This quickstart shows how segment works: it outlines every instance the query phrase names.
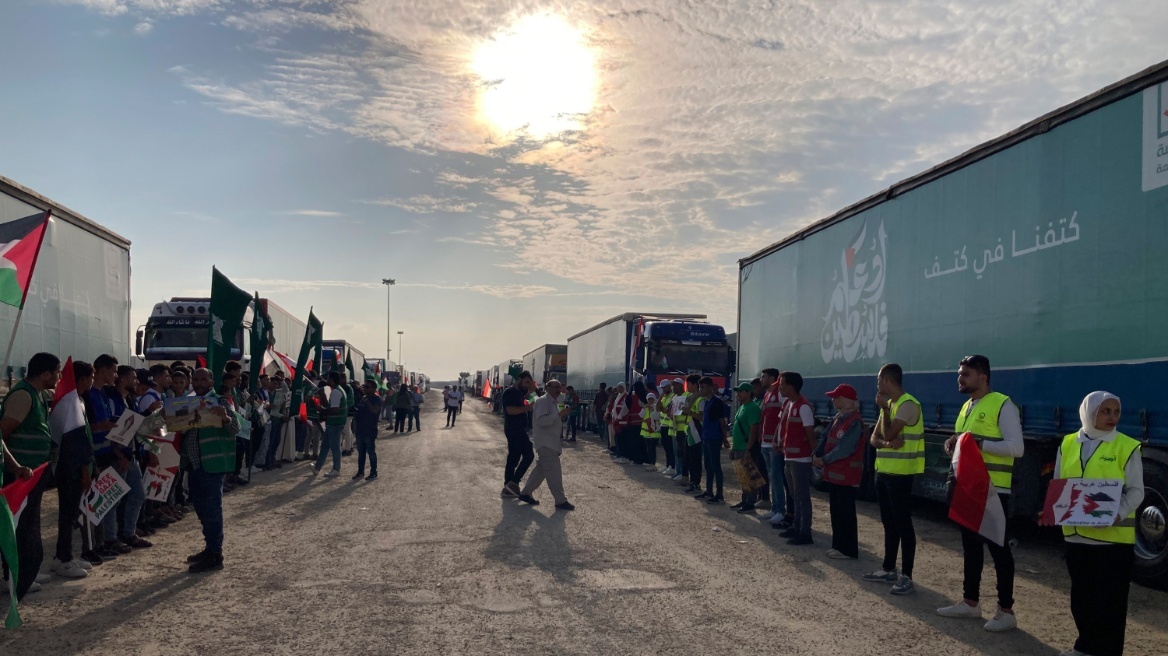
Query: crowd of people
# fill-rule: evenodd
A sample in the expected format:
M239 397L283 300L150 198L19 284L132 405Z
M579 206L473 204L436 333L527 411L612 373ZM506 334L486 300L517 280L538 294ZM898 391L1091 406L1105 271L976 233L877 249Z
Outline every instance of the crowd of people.
M874 484L884 536L881 568L861 576L863 581L884 584L892 596L913 594L917 542L913 522L913 482L925 469L924 419L920 402L903 388L904 374L899 364L887 363L879 370L875 403L880 413L872 427L863 422L856 388L842 383L826 394L836 412L822 429L817 427L812 404L804 395L800 373L769 368L735 388L735 404L723 399L713 378L694 375L662 381L659 387L646 380L609 389L603 382L591 403L598 435L608 446L613 462L659 473L682 485L696 499L715 506L726 502L722 450L726 450L743 489L734 511L752 514L765 505L759 520L769 523L792 548L813 545L812 468L819 469L828 489L831 544L827 558L855 561L859 556L856 496L864 476L868 445L875 449ZM1111 527L1063 526L1071 584L1071 612L1080 635L1065 656L1113 656L1122 654L1135 539L1135 514L1144 497L1140 442L1115 430L1122 410L1118 396L1098 391L1085 397L1080 408L1081 429L1062 438L1053 477L1121 480L1122 497ZM522 372L497 400L504 417L507 454L501 497L538 505L533 493L546 482L559 509L573 510L565 495L560 460L564 435L560 426L574 412L559 380L550 380L541 391L528 372ZM958 390L968 397L943 448L950 456L965 433L980 452L991 487L1008 509L1014 463L1025 452L1019 410L1007 395L992 390L989 358L975 354L959 361ZM996 610L983 629L998 633L1016 628L1014 589L1015 566L1009 538L999 543L961 525L964 581L960 600L935 612L944 617L985 619L980 592L986 549L996 570Z
M59 434L51 428L54 417L53 392L62 377L63 362L51 353L38 353L30 359L23 378L12 384L0 410L1 480L4 485L39 475L16 525L18 568L15 592L18 600L39 590L54 577L84 579L92 568L154 546L150 538L194 512L202 527L203 548L185 559L189 572L195 574L223 569L223 495L250 482L252 469L273 470L297 461L312 461L311 475L319 475L331 455L331 467L323 476L340 476L342 457L357 453L355 480L375 481L378 477L376 439L385 399L393 399L396 433L420 430L418 406L424 401L418 388L405 385L391 387L373 378L351 385L345 372L334 369L322 377L308 370L299 384L282 372L260 373L254 387L238 361L226 363L217 386L212 371L178 362L141 369L120 364L112 355L101 355L92 362L71 361L72 375L84 412L84 429ZM112 467L129 489L95 527L81 511L81 499L101 472ZM198 427L180 431L167 430L166 402L177 397L200 397L209 401L208 415ZM42 501L47 490L57 489L59 522L55 550L47 572L42 572L44 553L41 527ZM178 464L166 500L148 500L143 474L160 465L160 455L172 448ZM143 416L136 432L127 440L109 438L126 411Z

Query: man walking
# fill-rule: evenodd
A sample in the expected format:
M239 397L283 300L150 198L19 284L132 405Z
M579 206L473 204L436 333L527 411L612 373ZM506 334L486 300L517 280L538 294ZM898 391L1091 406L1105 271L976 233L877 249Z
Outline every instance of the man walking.
M504 415L504 433L507 440L508 450L505 468L505 483L501 493L502 498L517 498L521 492L519 483L534 459L533 446L527 434L528 416L534 409L526 400L527 394L534 390L534 383L530 372L524 371L516 376L512 386L503 391L501 404Z
M903 370L897 363L883 365L878 375L876 404L881 410L870 442L876 449L875 472L875 486L884 532L884 555L882 568L862 577L866 581L892 583L891 593L898 595L910 594L914 589L913 576L916 542L915 531L912 519L912 491L915 475L923 473L925 461L924 425L920 402L902 389ZM898 548L902 555L901 575L897 578L896 563Z
M456 423L456 419L461 401L460 395L456 388L447 387L444 391L444 403L447 416L447 427L454 427Z
M525 485L518 497L519 500L532 505L540 503L530 495L546 481L556 503L555 509L569 511L575 508L567 499L564 493L560 458L562 451L559 428L562 421L571 410L567 407L560 409L559 404L562 388L561 383L554 378L546 384L546 394L538 399L533 406L532 414L533 424L532 440L538 458Z
M224 475L234 468L235 438L240 428L239 416L219 404L213 389L212 371L200 367L191 375L195 395L216 402L209 412L221 422L221 426L200 428L183 431L182 456L188 475L190 500L202 525L205 549L187 558L190 573L194 574L222 569L223 565L222 549L224 533L222 507Z
M376 440L378 428L378 418L381 412L382 402L375 382L371 380L366 380L363 387L364 395L359 403L354 417L353 426L356 442L358 470L352 480L356 480L364 476L364 467L367 456L370 464L370 473L366 481L373 481L378 478L377 469Z
M960 360L958 374L958 390L970 397L959 414L954 433L944 444L946 454L951 456L961 433L972 433L981 452L993 486L1008 514L1014 459L1024 456L1024 444L1018 408L1006 395L991 390L990 383L990 362L985 355L972 355ZM938 609L937 613L945 617L963 618L967 617L982 618L982 611L979 605L979 590L984 561L984 546L988 548L997 572L998 612L984 626L986 631L999 632L1016 628L1017 623L1013 608L1015 564L1008 537L1002 547L984 538L979 533L960 526L964 560L964 599L951 606Z

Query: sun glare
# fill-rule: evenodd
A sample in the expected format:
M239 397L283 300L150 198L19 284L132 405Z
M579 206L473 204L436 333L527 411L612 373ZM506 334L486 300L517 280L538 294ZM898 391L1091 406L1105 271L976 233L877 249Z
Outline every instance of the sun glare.
M482 87L477 100L479 117L493 129L512 136L525 135L540 139L580 127L583 117L592 110L597 84L594 53L585 42L583 34L561 17L547 14L537 14L522 18L481 45L472 58L471 69L481 80Z

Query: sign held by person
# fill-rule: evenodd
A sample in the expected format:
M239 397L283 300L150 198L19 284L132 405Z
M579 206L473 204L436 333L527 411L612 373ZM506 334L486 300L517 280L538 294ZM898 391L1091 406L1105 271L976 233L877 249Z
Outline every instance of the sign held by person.
M92 482L90 487L83 496L80 505L81 510L92 525L98 525L103 519L129 491L129 486L124 480L111 466L101 472Z
M220 405L217 398L187 396L171 398L164 401L163 415L167 430L171 432L178 432L207 427L220 427L222 423L220 418L209 410Z
M143 484L145 491L145 499L153 501L166 502L168 498L170 490L175 480L176 474L160 466L158 467L148 467L143 478Z
M118 419L115 425L109 432L107 436L108 440L123 446L129 446L134 439L138 431L145 419L145 417L127 408Z
M1108 527L1115 523L1122 495L1123 481L1116 479L1094 479L1071 478L1052 480L1049 485L1042 515L1039 521L1040 525L1099 527Z

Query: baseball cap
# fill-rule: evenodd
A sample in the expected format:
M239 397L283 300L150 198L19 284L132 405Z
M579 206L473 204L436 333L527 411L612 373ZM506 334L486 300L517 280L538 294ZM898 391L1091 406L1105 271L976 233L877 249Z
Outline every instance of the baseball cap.
M652 399L656 399L658 398L656 394L649 392L646 396L647 399L652 398Z
M846 384L842 384L826 394L827 397L832 398L844 398L852 400L857 400L858 398L856 390L851 386Z
M685 385L685 382L682 378L678 377L674 379L673 379L672 383Z
M753 392L753 385L749 382L742 382L735 388L737 391L748 392Z

